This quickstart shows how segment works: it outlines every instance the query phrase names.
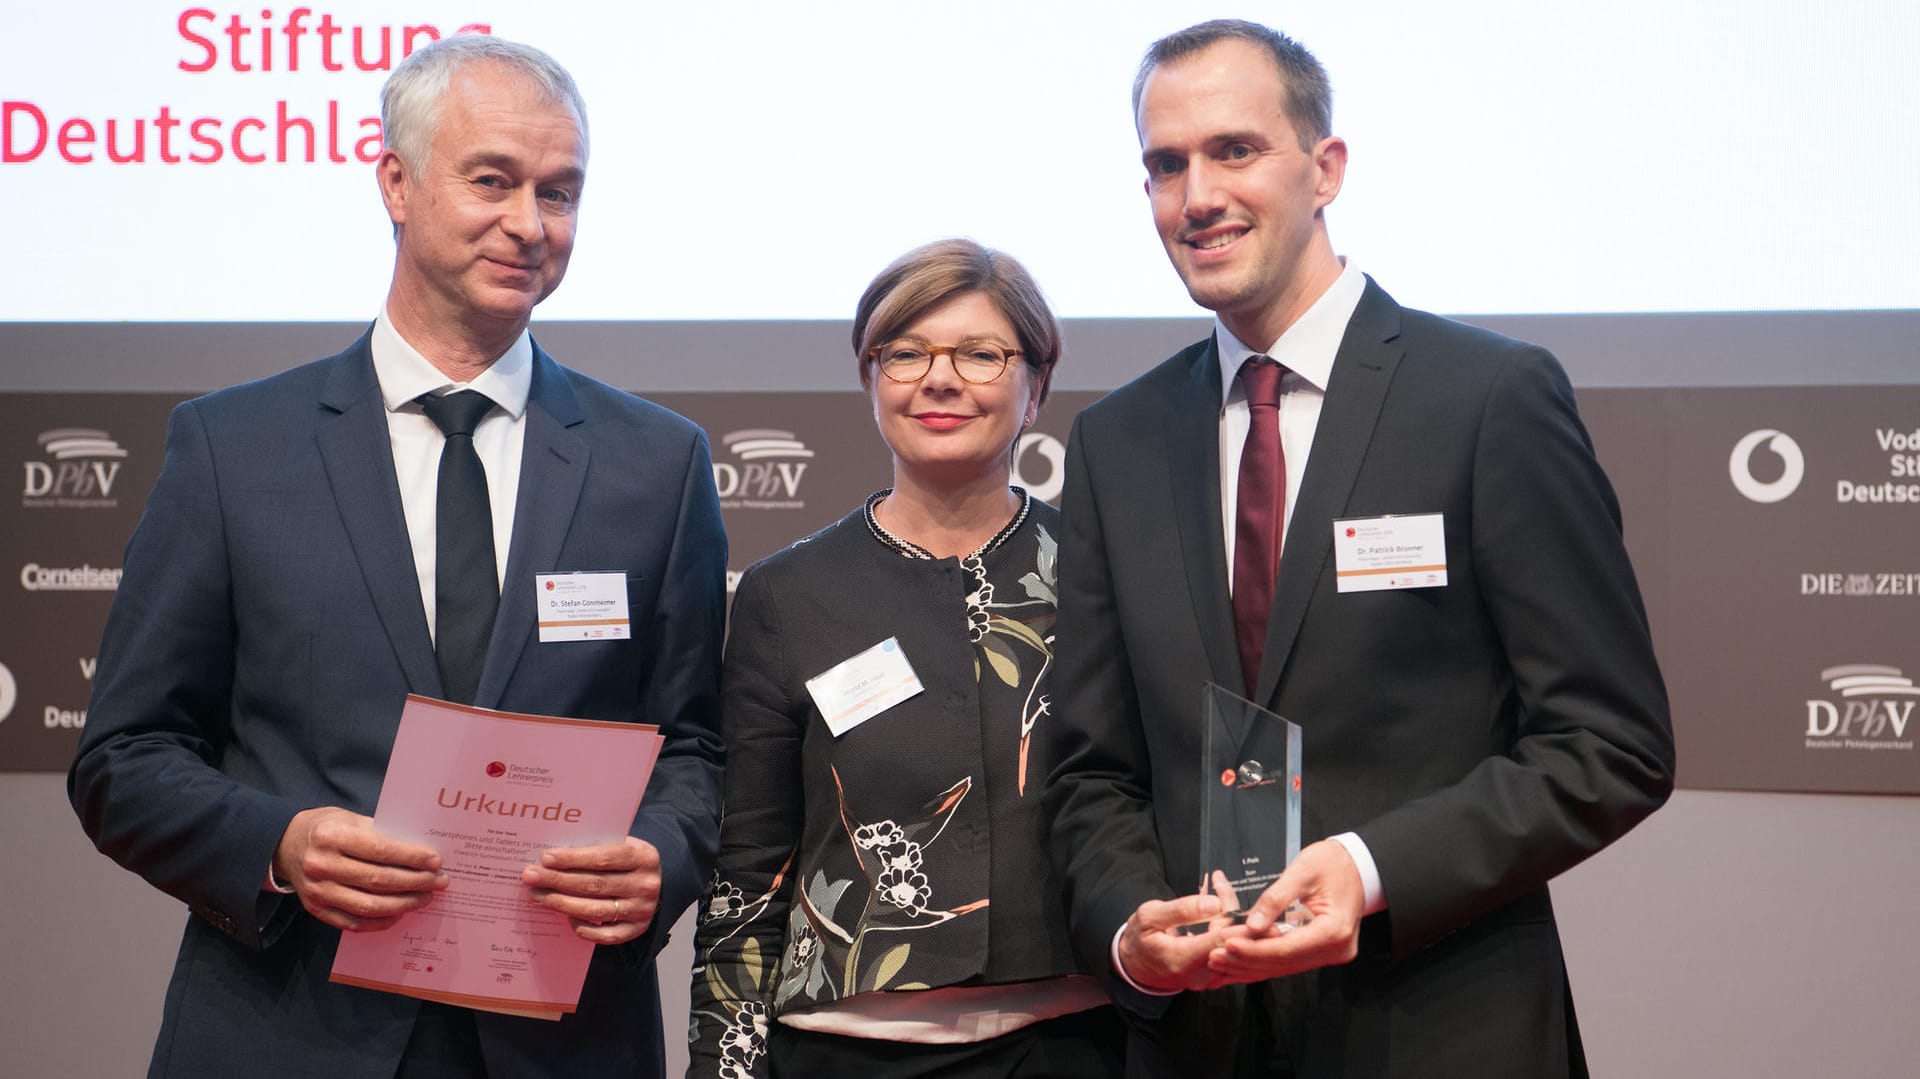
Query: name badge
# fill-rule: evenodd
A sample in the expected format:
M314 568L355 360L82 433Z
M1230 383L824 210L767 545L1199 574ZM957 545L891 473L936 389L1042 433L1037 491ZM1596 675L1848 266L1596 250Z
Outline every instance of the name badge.
M538 574L535 581L538 634L541 642L585 641L629 638L631 634L626 573L616 571Z
M889 638L807 680L806 686L832 734L838 737L881 712L922 692L923 687L895 638Z
M1340 593L1446 586L1447 580L1443 513L1337 520L1333 521L1337 588Z

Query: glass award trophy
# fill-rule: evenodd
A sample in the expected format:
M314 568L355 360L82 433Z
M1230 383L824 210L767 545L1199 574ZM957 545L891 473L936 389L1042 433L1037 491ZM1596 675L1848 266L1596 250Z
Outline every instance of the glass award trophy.
M1225 903L1228 923L1238 924L1252 905L1299 853L1301 826L1301 727L1213 683L1202 689L1202 780L1199 893L1219 896ZM1296 902L1280 923L1282 932L1309 919L1306 910Z

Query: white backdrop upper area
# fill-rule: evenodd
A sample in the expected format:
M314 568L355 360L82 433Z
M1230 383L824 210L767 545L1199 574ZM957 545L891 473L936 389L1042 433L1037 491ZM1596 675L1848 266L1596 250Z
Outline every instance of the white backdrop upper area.
M628 320L841 318L872 272L908 246L942 235L967 234L1022 256L1067 317L1165 317L1195 314L1152 236L1127 97L1138 56L1153 37L1217 14L1259 18L1300 38L1328 64L1335 86L1335 125L1352 152L1346 188L1328 215L1336 247L1421 307L1458 313L1920 308L1920 103L1908 71L1920 34L1920 6L1909 0L1620 0L1607 4L1486 0L1226 4L1168 0L569 2L558 0L64 4L0 0L0 191L8 264L0 320L361 320L376 311L392 254L368 159L377 151L377 88L408 43L476 24L548 49L577 75L589 103L593 154L573 268L543 319Z

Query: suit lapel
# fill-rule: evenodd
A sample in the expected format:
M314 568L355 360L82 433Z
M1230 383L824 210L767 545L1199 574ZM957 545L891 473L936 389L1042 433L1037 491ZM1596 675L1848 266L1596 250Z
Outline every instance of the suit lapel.
M438 696L444 693L427 625L397 480L385 410L372 365L369 333L335 360L321 395L323 417L315 436L334 501L373 604L412 691Z
M1387 392L1404 351L1397 343L1401 309L1370 278L1336 355L1309 458L1284 543L1257 690L1257 701L1271 702L1319 579L1326 570L1332 546L1331 521L1341 515L1350 497Z
M1188 378L1168 413L1166 437L1181 555L1197 626L1211 666L1213 681L1237 692L1243 687L1228 590L1220 496L1219 415L1222 400L1216 346L1212 341L1198 349Z
M588 469L590 451L587 442L571 429L585 420L577 400L560 367L536 345L525 425L521 472L500 604L475 702L479 707L496 708L522 653L538 634L532 580L534 574L559 569L559 558Z

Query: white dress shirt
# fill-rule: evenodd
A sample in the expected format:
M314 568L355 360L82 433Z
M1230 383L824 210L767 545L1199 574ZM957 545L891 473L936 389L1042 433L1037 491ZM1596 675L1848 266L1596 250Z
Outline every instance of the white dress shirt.
M415 399L425 393L440 395L466 389L478 390L496 405L480 422L473 435L474 447L487 478L497 576L502 589L511 539L524 442L525 416L531 381L532 343L526 330L487 369L467 383L454 383L397 334L384 310L372 329L372 359L385 407L391 448L428 629L436 634L436 527L438 467L444 436Z

